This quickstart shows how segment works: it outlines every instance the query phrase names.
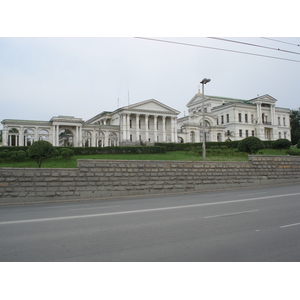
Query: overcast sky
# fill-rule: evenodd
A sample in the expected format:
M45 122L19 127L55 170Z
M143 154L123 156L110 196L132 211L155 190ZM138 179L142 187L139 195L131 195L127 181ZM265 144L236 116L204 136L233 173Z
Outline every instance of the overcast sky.
M23 32L18 38L18 29L9 34L2 34L0 38L0 95L1 103L0 120L12 119L49 120L54 116L63 115L80 117L86 120L103 111L112 111L120 107L150 99L155 99L181 112L180 117L187 111L186 105L197 92L200 81L205 77L212 80L205 87L205 94L248 100L254 98L258 95L268 94L277 99L277 106L295 109L299 107L300 91L299 87L300 69L300 37L283 37L272 34L272 38L279 41L270 40L259 37L245 37L223 34L222 37L231 40L250 43L257 46L252 46L212 39L208 37L177 37L172 30L172 37L157 35L142 35L143 31L129 31L128 37L76 37L76 32L71 32L70 37L49 37L47 30L45 36L34 31L31 35ZM134 38L134 36L155 37L162 40L264 55L299 61L297 62L191 46ZM296 54L257 47L258 45L288 51L299 52ZM52 36L60 36L56 27ZM187 36L189 32L195 34L194 30L186 30ZM111 36L116 36L117 30Z

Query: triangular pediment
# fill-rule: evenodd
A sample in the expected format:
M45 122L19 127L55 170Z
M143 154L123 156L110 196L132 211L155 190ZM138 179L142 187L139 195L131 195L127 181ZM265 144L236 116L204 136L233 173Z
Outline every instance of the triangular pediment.
M248 101L247 102L255 103L258 102L268 103L272 104L276 102L277 100L269 95L268 94L264 94L266 95L259 96L255 98Z
M201 93L197 93L187 104L186 106L189 107L199 103L202 102L203 98L203 95Z
M149 99L151 100L147 100L134 104L122 108L123 110L143 112L159 112L175 114L179 114L180 112L158 101L154 99Z

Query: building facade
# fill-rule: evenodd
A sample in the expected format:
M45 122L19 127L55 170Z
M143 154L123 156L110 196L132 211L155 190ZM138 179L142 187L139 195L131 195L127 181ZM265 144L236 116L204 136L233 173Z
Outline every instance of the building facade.
M234 141L243 139L250 136L255 136L262 140L276 140L280 138L291 140L290 123L290 109L276 107L275 104L277 100L268 95L260 96L250 100L244 100L212 96L204 96L199 92L187 103L188 111L188 115L177 120L178 130L178 141L183 143L194 142L203 142L203 131L205 135L205 141L220 142L228 140Z
M135 145L143 143L150 144L157 142L177 142L177 116L180 112L154 99L151 99L117 109L112 112L105 111L84 122L81 118L66 116L54 117L49 121L14 120L8 119L3 120L2 146L30 146L34 141L41 140L49 141L55 146L96 147L127 145Z

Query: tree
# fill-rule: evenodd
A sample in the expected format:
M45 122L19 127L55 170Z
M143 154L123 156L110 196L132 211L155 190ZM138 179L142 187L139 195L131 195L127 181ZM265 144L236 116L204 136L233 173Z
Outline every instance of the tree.
M292 145L296 145L298 141L300 138L300 108L297 110L291 110L290 117L291 135L291 139Z
M287 139L278 139L275 141L273 141L272 146L275 149L280 149L280 151L283 149L289 149L291 145L291 142Z
M0 130L0 144L2 141L2 130Z
M39 168L41 168L42 163L47 159L53 156L54 154L54 148L52 144L46 141L41 140L35 142L29 147L28 151L28 155L30 158L34 158L37 163Z
M264 148L264 145L260 139L256 137L247 137L239 142L238 147L238 151L242 152L246 152L251 154L255 154L258 151Z

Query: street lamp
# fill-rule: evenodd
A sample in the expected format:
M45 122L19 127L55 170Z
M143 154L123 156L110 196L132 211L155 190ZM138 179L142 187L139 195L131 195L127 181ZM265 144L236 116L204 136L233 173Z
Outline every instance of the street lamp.
M206 154L205 137L205 130L204 113L204 85L212 80L210 79L205 78L200 82L202 85L202 94L203 98L202 107L202 133L203 137L202 152L202 161L205 161L206 159Z

